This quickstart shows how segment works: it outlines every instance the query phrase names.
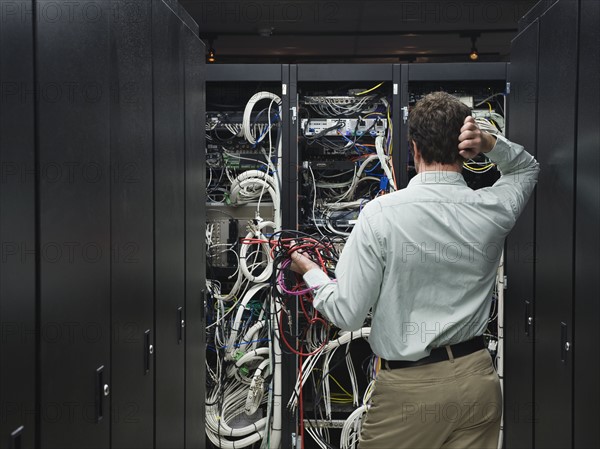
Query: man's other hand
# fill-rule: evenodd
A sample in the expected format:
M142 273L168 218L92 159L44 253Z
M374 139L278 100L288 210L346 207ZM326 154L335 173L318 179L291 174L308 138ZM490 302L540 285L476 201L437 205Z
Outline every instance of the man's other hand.
M471 159L475 157L480 153L486 153L490 151L494 148L496 142L496 138L490 134L481 130L472 116L465 117L466 118L459 137L459 143L458 147L460 155L465 159Z

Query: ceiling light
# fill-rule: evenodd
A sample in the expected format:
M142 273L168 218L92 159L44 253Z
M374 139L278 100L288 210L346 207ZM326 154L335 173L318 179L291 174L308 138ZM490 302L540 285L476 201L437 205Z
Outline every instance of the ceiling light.
M209 63L213 63L216 62L216 54L214 49L212 48L210 48L208 52L207 58L207 62Z
M479 54L478 50L476 46L476 41L477 37L473 36L471 37L472 45L471 51L469 55L469 59L474 62L478 61L479 59Z
M209 42L209 48L206 60L207 63L215 63L216 61L216 52L213 46L214 39L210 39Z

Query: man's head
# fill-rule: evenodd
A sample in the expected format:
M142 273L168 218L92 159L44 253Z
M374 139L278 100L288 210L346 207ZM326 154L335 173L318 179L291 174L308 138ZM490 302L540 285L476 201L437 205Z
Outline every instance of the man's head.
M465 122L465 118L471 114L470 108L455 97L445 92L436 92L427 95L418 102L411 112L409 120L409 138L411 142L411 149L419 151L417 156L427 165L436 164L461 166L463 161L458 149L460 131Z

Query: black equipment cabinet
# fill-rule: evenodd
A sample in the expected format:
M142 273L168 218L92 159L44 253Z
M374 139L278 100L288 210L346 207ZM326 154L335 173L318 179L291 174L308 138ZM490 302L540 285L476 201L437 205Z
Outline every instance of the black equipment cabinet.
M573 447L577 449L600 447L600 430L597 405L600 401L600 344L600 333L598 323L600 319L600 301L598 295L600 288L600 258L600 173L600 67L600 2L582 0L580 7L579 50L579 76L576 185L575 214L575 272L574 347L573 438Z
M110 181L109 66L107 62L109 43L108 11L103 1L89 3L99 12L98 20L86 22L80 9L78 20L72 22L38 19L36 26L36 80L41 89L36 97L37 115L36 131L38 158L39 294L40 336L40 446L50 448L103 448L109 446L110 414L109 410L110 368ZM61 89L69 82L73 88L68 94ZM55 98L48 97L50 86L55 86Z
M565 447L580 448L599 447L600 441L596 405L600 399L600 391L597 380L600 375L599 333L597 323L600 318L598 262L600 214L599 105L600 32L597 26L600 16L599 2L561 0L557 2L541 2L523 19L526 26L513 42L510 82L510 138L522 143L535 145L541 169L534 205L530 204L509 239L507 310L508 332L506 402L506 447L533 447L540 448ZM523 257L523 244L535 241L533 272ZM533 416L526 406L532 395L529 386L533 391ZM531 295L533 300L528 311L524 303ZM526 416L518 413L525 406ZM529 316L534 327L527 325ZM533 347L529 341L534 333Z
M191 29L185 29L183 42L185 74L184 92L185 106L185 266L185 319L188 324L185 328L185 447L189 449L204 449L205 433L204 427L205 397L205 308L206 300L205 279L206 250L205 239L206 218L205 197L206 186L205 171L205 129L198 124L203 123L205 114L205 84L204 61L205 49Z
M204 432L204 214L204 47L197 35L198 27L176 1L116 0L109 2L97 0L82 4L70 2L2 2L2 25L0 29L0 157L3 169L0 190L0 236L2 240L0 301L1 337L0 448L96 448L204 447Z
M577 87L577 25L578 19L577 2L561 1L550 8L540 19L538 122L538 158L541 170L537 189L536 206L536 264L535 287L536 294L535 327L535 395L536 406L535 446L543 448L563 448L571 446L572 430L572 382L573 358L570 346L573 342L573 251L575 182L574 178Z
M153 279L153 202L152 117L152 84L150 3L137 2L142 20L135 22L124 20L112 22L111 78L117 83L117 96L111 98L111 165L113 173L111 191L111 232L113 263L111 273L111 294L112 331L111 350L112 359L111 388L112 392L111 411L112 419L111 448L147 448L153 445L154 368L151 364L154 340Z
M14 1L3 11L0 31L0 149L0 447L33 448L35 444L36 364L36 294L35 215L36 211L34 113L34 47L31 16L21 17L20 11L32 8L32 0ZM0 6L5 7L5 3L0 1Z
M535 235L534 231L535 213L535 190L507 240L505 261L508 278L505 306L505 371L504 418L505 440L507 447L533 448L533 418L534 408L533 385L534 293ZM509 98L508 129L511 140L524 146L527 151L535 156L537 148L537 83L539 36L539 22L536 20L517 36L513 42L509 69L510 91Z
M185 163L184 128L184 73L182 39L182 25L176 17L168 13L168 7L161 1L155 1L156 12L153 16L154 97L154 170L155 180L154 189L155 207L154 212L155 234L155 273L156 379L155 443L157 448L184 447L184 422L181 412L185 406L185 276L185 184L184 169Z

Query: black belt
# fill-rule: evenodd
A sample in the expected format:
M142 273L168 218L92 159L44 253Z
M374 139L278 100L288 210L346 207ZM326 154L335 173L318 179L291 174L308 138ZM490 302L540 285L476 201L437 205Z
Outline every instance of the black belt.
M433 348L429 356L416 361L389 361L382 358L382 368L395 369L426 365L429 364L449 360L448 352L445 346L443 347ZM467 341L452 345L449 345L454 358L459 358L473 353L486 348L484 337L480 336Z

